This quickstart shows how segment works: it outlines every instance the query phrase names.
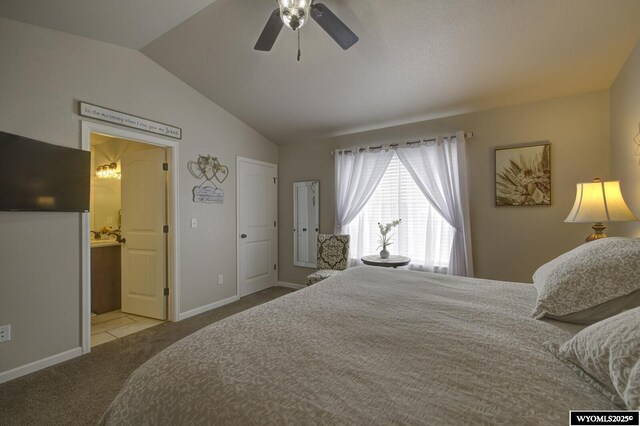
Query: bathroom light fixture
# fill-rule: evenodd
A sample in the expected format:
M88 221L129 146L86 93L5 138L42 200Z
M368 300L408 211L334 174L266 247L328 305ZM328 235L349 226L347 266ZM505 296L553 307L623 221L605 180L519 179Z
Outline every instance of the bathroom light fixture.
M286 26L295 31L303 27L308 20L310 8L311 8L312 0L278 0L280 11L280 15L281 19Z
M595 178L593 183L577 183L577 189L575 203L565 222L584 223L596 222L592 227L594 233L588 236L585 241L588 242L598 239L608 237L603 232L606 227L602 222L613 222L634 221L639 220L629 209L622 196L619 181L610 181L602 182L599 178Z
M112 163L103 165L96 168L96 177L104 179L121 179L121 173L117 171L117 163L113 162Z

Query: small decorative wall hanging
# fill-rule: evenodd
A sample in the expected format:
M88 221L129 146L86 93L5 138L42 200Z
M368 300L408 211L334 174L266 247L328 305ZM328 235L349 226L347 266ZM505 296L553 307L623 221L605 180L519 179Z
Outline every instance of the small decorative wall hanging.
M202 183L193 188L193 202L216 203L223 203L224 199L224 193L222 189L218 188L214 181L214 178L220 185L228 178L229 170L227 166L221 164L216 157L200 155L196 161L189 161L187 167L192 176L197 179L204 179Z
M639 157L640 157L640 123L638 125L639 130L637 134L635 135L634 139L635 145L636 143L635 155ZM640 158L639 159L639 166L640 164Z
M495 206L538 206L551 205L551 170L550 143L540 143L540 144L506 148L495 150Z

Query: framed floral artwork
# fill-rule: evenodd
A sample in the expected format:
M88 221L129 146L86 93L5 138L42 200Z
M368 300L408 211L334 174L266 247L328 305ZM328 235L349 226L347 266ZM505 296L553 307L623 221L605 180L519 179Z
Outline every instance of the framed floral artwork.
M551 205L551 144L547 142L507 148L495 149L495 206L546 206Z

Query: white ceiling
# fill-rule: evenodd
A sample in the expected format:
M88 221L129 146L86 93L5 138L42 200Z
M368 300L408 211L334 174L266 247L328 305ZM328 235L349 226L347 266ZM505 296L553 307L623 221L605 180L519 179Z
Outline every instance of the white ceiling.
M141 48L184 21L215 1L216 0L1 0L0 5L0 15L7 18L74 34L136 49Z
M0 4L0 15L126 46L140 48L143 53L277 144L311 140L449 115L608 88L640 35L640 0L321 0L360 37L360 41L345 52L312 20L302 29L302 61L296 62L296 35L284 27L271 52L256 52L252 48L276 4L274 0L3 0Z

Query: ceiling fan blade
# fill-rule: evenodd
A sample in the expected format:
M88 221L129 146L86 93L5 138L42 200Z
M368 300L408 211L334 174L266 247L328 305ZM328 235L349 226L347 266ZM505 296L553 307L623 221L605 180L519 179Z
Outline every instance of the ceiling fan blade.
M279 9L275 9L270 16L255 46L254 45L254 50L265 51L270 51L272 48L284 24L280 17Z
M311 14L312 17L344 50L348 49L360 39L323 3L315 3L312 7Z

